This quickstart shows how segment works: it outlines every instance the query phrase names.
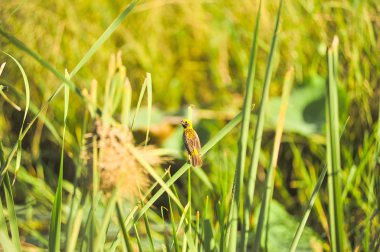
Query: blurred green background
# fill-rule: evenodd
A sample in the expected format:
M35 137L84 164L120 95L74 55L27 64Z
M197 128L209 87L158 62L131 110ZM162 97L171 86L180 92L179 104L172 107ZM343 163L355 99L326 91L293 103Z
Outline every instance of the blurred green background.
M368 228L365 223L373 213L378 195L373 192L372 159L375 152L375 128L379 113L380 81L380 6L375 0L361 1L307 1L285 0L274 67L258 174L258 191L262 190L265 176L264 167L268 165L279 108L281 92L285 73L292 66L295 70L295 83L291 96L279 159L274 198L280 203L274 209L299 219L325 161L325 84L327 73L326 50L334 35L339 36L339 102L341 128L342 176L344 188L345 226L351 248L363 248L362 232ZM154 0L141 1L112 35L72 80L82 90L89 90L92 79L97 79L99 90L103 90L108 74L110 57L120 51L131 84L133 108L137 102L146 72L152 73L153 111L150 143L170 149L176 159L171 164L174 171L185 161L178 119L186 115L187 106L193 105L195 126L203 144L221 129L223 125L242 109L252 36L259 1L215 1ZM70 72L108 26L127 5L126 1L79 1L71 3L66 1L14 1L0 2L0 25L2 29L16 37L40 55L62 73L66 69ZM55 191L59 162L60 140L63 124L63 91L49 106L46 115L52 125L49 130L41 120L30 131L23 143L24 151L22 165L31 175L41 179ZM223 198L230 194L236 160L238 127L206 156L204 169L213 187L205 189L202 181L196 176L192 177L193 209L201 209L207 195L213 203L220 201L228 205ZM59 85L60 81L42 66L3 37L0 37L0 48L19 60L26 72L30 83L31 102L35 113ZM260 30L254 98L255 112L258 108L278 2L264 0ZM64 178L72 182L75 175L74 157L79 149L79 137L87 104L72 92L68 118L68 139L65 147L66 163ZM7 152L17 140L23 112L18 112L1 98L0 137ZM8 62L0 78L1 85L9 86L5 91L9 98L22 108L25 106L22 77L16 65L1 53L0 63ZM327 189L322 189L308 224L323 248L327 250ZM15 183L15 202L21 206L31 204L40 207L38 202L30 201L31 193L25 191L28 186L21 181ZM134 134L138 144L144 141L145 102L142 103L142 112L137 116ZM178 185L181 197L186 198L186 177ZM248 150L250 154L253 144L253 130L251 129ZM260 193L255 195L255 201L260 202ZM284 237L281 231L272 235ZM166 204L164 199L155 205Z

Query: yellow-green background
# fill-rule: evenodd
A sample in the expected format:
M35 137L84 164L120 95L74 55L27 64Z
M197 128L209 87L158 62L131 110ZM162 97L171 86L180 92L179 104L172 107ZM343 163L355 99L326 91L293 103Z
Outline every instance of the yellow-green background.
M379 112L380 82L380 6L376 1L284 1L284 6L277 50L275 55L268 118L277 117L276 100L272 98L280 95L285 73L291 66L295 68L295 92L287 115L297 119L296 125L286 127L279 162L279 173L274 196L292 215L299 217L323 165L325 148L324 133L324 108L320 100L323 95L324 82L327 74L326 49L335 34L339 37L339 79L341 106L343 183L348 180L353 167L368 166L368 153L374 150L374 134ZM183 116L188 105L193 104L201 139L203 143L219 130L231 116L239 112L243 104L249 57L258 5L258 1L203 1L141 1L120 26L72 80L81 89L88 88L93 79L97 79L101 89L107 77L108 63L111 55L120 51L133 89L133 104L136 104L146 72L152 73L153 82L153 107L164 116L153 123L152 127L163 127L160 121L174 115ZM1 1L0 6L0 24L2 28L23 42L63 73L64 69L71 71L96 40L128 3L124 1L101 1ZM237 144L237 129L234 135L228 137L206 157L205 171L216 190L202 190L202 182L195 177L193 181L194 208L201 207L207 194L214 203L229 192L236 160ZM60 146L49 130L43 129L43 134L33 127L24 143L26 154L22 164L32 172L38 166L47 172L46 182L54 188L56 184L53 170L57 170ZM374 207L373 194L368 197L366 183L371 180L369 170L358 168L362 174L356 174L345 203L346 227L353 248L362 244L353 238L362 231L362 222ZM30 82L31 102L39 108L60 83L55 77L26 54L1 37L0 49L16 57L25 69ZM278 5L277 1L264 1L259 38L254 103L259 104L267 57ZM22 115L1 99L0 138L8 151L16 140ZM326 236L326 189L321 194L321 202L311 216L310 225L325 245L328 240ZM76 95L72 93L68 121L68 131L73 135L80 129L85 105ZM22 94L23 88L21 75L16 66L4 55L0 55L1 63L6 61L7 65L1 77L2 84L15 86ZM265 171L261 169L267 165L272 144L274 121L266 126L259 172L259 187L263 183ZM63 96L59 95L50 105L47 114L57 131L61 133L63 105ZM169 133L162 137L159 128L153 143L178 149L177 125L170 125ZM24 101L8 90L9 97L19 105L24 107ZM19 192L15 197L21 205L28 201L22 197L27 194ZM69 160L74 150L72 141L66 148ZM74 168L65 170L65 175L70 181ZM302 172L297 167L301 164L306 167ZM295 158L297 148L302 158ZM178 185L186 194L186 186ZM249 140L249 151L253 144ZM177 158L175 162L184 162Z

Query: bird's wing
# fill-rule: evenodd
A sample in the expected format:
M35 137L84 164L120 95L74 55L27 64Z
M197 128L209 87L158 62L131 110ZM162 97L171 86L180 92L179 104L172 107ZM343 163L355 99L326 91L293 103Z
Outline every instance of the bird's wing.
M193 153L194 147L194 139L188 136L187 137L187 133L186 130L183 134L183 140L185 144L185 146L189 154Z
M201 149L199 138L197 134L194 130L190 131L185 131L183 135L183 138L185 145L186 148L189 153L189 154L193 154L195 149L198 152L196 153L200 153L200 147Z
M194 145L200 155L201 149L201 144L197 133L194 131L195 135L195 145Z

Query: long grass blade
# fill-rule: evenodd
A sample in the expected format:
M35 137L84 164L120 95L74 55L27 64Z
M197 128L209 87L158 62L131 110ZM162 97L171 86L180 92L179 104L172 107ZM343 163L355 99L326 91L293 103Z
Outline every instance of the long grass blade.
M250 54L250 59L247 79L246 82L246 91L243 108L243 114L240 137L238 145L238 153L235 174L234 192L230 209L230 217L228 221L230 229L229 236L227 239L229 242L229 251L236 250L237 231L239 207L241 191L242 191L246 157L247 145L252 103L253 97L253 89L255 77L257 49L261 14L262 1L260 0L258 11L256 18L256 23L254 31L252 46ZM244 233L242 236L240 247L240 251L246 251L246 248L248 236L248 225L249 213L244 212L243 227Z
M75 250L75 246L78 239L80 228L82 223L83 215L84 210L82 205L79 205L75 212L75 216L73 216L72 226L70 230L67 233L66 248L66 252L74 252Z
M12 251L16 251L16 249L13 245L8 233L9 233L4 214L3 205L1 198L0 196L0 244L4 247L8 247L12 248ZM2 143L0 140L0 164L4 163L6 161L5 160Z
M318 179L308 203L300 223L297 229L291 244L290 248L290 252L295 252L299 241L306 225L306 223L310 214L315 201L318 195L320 189L324 180L325 176L327 172L327 167L325 166L322 171Z
M26 74L23 68L19 62L19 61L9 54L5 52L2 52L5 54L13 60L16 64L20 71L22 75L25 91L25 109L24 114L19 133L18 142L18 148L16 158L16 164L14 174L14 179L13 184L15 180L20 167L21 162L22 146L22 141L21 137L24 126L29 109L30 101L30 93L29 82Z
M152 102L153 98L152 89L152 81L151 74L149 73L147 73L147 111L147 129L146 134L145 145L147 145L148 144L150 127L151 122L152 110Z
M18 227L16 214L15 212L14 203L11 184L10 183L9 175L7 172L5 175L5 183L2 184L0 188L4 195L3 195L6 201L10 228L11 233L12 237L12 246L9 247L14 251L21 251L21 246ZM9 244L8 228L7 228L1 200L0 201L0 244L6 245ZM0 164L4 163L5 161L2 143L0 140Z
M278 32L281 19L282 4L282 0L281 0L277 14L275 26L274 31L272 38L271 46L267 63L265 75L264 83L258 116L257 122L255 130L254 141L254 145L250 163L249 167L246 194L246 204L245 208L244 217L246 222L244 228L244 232L248 232L246 231L249 230L248 221L250 214L253 209L253 200L256 178L259 156L261 147L261 143L262 135L264 124L264 113L269 93L269 89L271 82L272 69L273 63L273 59L278 39ZM247 241L242 242L243 250ZM229 247L234 246L233 244L229 244Z
M341 196L341 189L340 172L341 168L340 159L339 123L338 101L337 82L337 67L335 64L337 61L336 56L338 48L338 38L334 36L332 46L328 48L327 54L328 74L328 79L326 89L327 90L326 109L327 135L326 133L327 145L327 168L328 180L329 202L329 222L331 247L332 251L344 251L344 240L343 217L343 208Z
M144 214L144 222L146 230L146 231L149 241L150 248L152 252L154 252L155 251L154 246L153 240L150 227L148 218L146 214Z
M193 239L189 230L190 226L190 224L188 220L188 216L190 209L190 203L188 202L183 211L181 216L176 235L178 235L179 232L178 231L181 230L181 227L183 223L187 223L187 229L185 226L184 230L185 228L184 232L185 234L183 238L182 251L195 251L195 244L194 239Z
M9 174L8 172L5 176L4 182L2 186L3 188L6 201L8 214L10 229L12 237L12 242L17 250L17 251L21 251L21 244L19 235L19 231L18 227L16 214L14 204L11 182L10 181Z
M4 100L5 102L9 103L12 107L18 111L21 111L21 108L8 97L2 90L4 86L0 85L0 94Z
M0 246L1 244L0 248L7 248L8 251L15 252L20 251L22 250L17 249L8 235L8 230L3 210L3 206L2 201L0 196Z
M62 141L62 139L58 132L53 124L53 123L49 118L48 119L44 113L39 114L40 121L41 119L48 130L49 128L49 130L52 135L57 141L60 145ZM35 115L36 115L40 112L41 108L38 108L31 100L29 107L31 113ZM25 99L26 101L26 96L24 95L18 90L14 87L12 86L8 86L8 88L12 89L12 90L16 95L18 99ZM21 112L21 107L20 110Z
M83 162L79 160L78 164L78 168L76 169L75 176L73 183L74 188L71 197L71 201L70 208L67 221L66 222L66 244L65 246L66 252L74 252L76 247L77 242L80 238L79 232L82 225L82 221L83 217L84 209L86 206L86 202L88 206L89 205L87 201L86 193L82 194L78 185L78 182L83 169L85 168ZM90 113L85 113L82 124L81 134L79 138L79 149L82 150L88 147L84 146L87 142L86 135L82 132L87 132L88 121L91 110ZM91 94L92 100L94 95ZM90 84L93 85L94 81ZM94 89L91 90L94 92Z
M198 210L196 213L195 219L196 218L195 235L195 250L198 251L200 250L198 249L200 238L199 240L200 235L199 230L200 218L200 214Z
M122 213L121 207L119 201L116 205L118 224L119 224L122 231L122 234L125 245L128 252L132 252L133 250L131 244L129 235L125 227L124 220Z
M49 251L60 251L61 226L61 222L62 200L62 184L63 176L64 154L64 147L66 130L69 101L69 89L68 85L64 85L64 113L63 132L63 136L61 149L60 166L59 172L58 183L54 201L51 219L49 234ZM66 70L66 75L68 78L68 74Z
M375 195L380 195L380 102L379 100L379 104L378 113L379 113L377 125L376 142L376 149L374 155L374 159L373 163L374 169L374 191ZM378 212L379 215L380 213L380 197L376 197Z
M169 196L169 206L170 216L170 220L172 227L172 233L174 245L174 250L175 252L179 252L180 251L179 247L177 231L175 224L174 214L173 211L171 201Z
M126 127L128 126L128 122L129 122L131 106L132 96L132 90L130 82L128 78L126 78L123 88L122 110L121 123Z
M136 224L133 225L135 232L137 245L138 245L139 252L143 252L141 239L140 238L138 230Z
M136 116L140 108L143 97L144 97L145 91L147 88L148 83L148 79L146 78L144 81L143 85L141 89L138 101L136 107L135 111L131 124L130 128L132 129L130 130L133 130L134 122L136 118Z
M90 209L88 212L87 219L84 228L84 237L81 242L80 251L93 251L95 236L96 238L95 225L95 213L94 206L98 206L100 199L102 195L99 192L94 199L91 197L89 201L86 202L85 207Z
M22 140L38 118L47 107L48 105L55 97L60 91L63 87L63 85L60 86L60 87L56 89L46 102L36 114L32 120L30 121L22 132L21 136L19 136L19 140ZM1 166L1 170L0 168L1 173L0 180L0 184L2 183L4 175L7 171L10 163L17 151L19 145L18 141L13 147L11 151L8 155L5 161Z
M92 137L93 141L93 152L93 163L91 168L92 170L92 191L90 199L91 201L91 209L90 222L88 234L89 234L89 244L90 250L93 250L95 241L97 225L96 217L95 215L97 211L98 203L102 194L98 192L99 190L99 185L100 177L98 169L98 156L99 158L98 149L99 151L98 142L96 135Z
M111 217L115 209L115 205L118 197L118 189L116 188L113 192L111 197L108 201L107 205L102 221L99 231L94 243L94 247L93 251L95 252L99 251L103 251L104 244L106 239L107 231Z
M116 85L115 80L117 77L116 71L118 71L117 60L116 58L118 55L117 56L113 54L111 57L109 64L108 71L108 75L105 83L104 90L104 99L102 111L102 121L103 121L109 124L112 117L112 112L114 105L116 102L114 98L115 93L116 89Z
M189 229L185 231L185 235L188 247L189 250L187 251L196 252L195 244L194 241L193 237L192 237L190 232Z
M12 188L10 181L8 172L4 174L5 180L3 184L0 184L0 188L1 188L4 194L5 200L7 204L9 223L11 231L12 239L11 245L9 245L10 240L8 236L8 229L6 225L5 220L3 209L3 205L0 199L0 244L3 244L4 248L8 248L12 251L21 251L21 245L19 232L18 227L16 214L15 210L13 197ZM6 162L4 154L3 145L0 140L0 165L2 165ZM22 132L22 129L19 131Z
M186 220L186 215L188 212L189 208L189 204L187 204L184 208L184 209L181 215L177 230L177 233L175 234L179 235L179 232L186 221L187 219Z
M282 97L276 130L273 149L271 160L268 169L266 177L266 189L264 193L264 199L261 206L258 222L256 230L254 246L252 251L259 251L264 230L264 224L268 222L270 205L273 193L274 182L277 163L283 129L285 122L287 108L291 89L293 81L294 72L292 68L286 73L284 84Z
M380 196L379 198L380 192L380 103L379 101L378 116L377 128L376 139L376 147L374 155L373 169L374 177L374 194L377 195L376 200L377 205L377 209L373 210L375 211L374 215L380 216ZM373 239L372 246L376 252L380 250L380 232L378 232L376 236L375 234Z
M192 169L188 169L188 201L189 208L188 215L188 230L187 230L191 235L191 231L192 215L192 211L191 194L192 189L191 184L191 173Z

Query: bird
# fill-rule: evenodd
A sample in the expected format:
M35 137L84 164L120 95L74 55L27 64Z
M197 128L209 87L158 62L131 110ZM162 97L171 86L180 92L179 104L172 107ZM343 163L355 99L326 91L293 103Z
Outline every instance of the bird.
M183 139L186 149L188 153L190 162L193 167L198 167L202 166L203 163L201 157L201 144L198 135L194 129L193 129L191 121L187 119L183 119L182 121L181 119L181 125L183 126L184 130L183 135Z

